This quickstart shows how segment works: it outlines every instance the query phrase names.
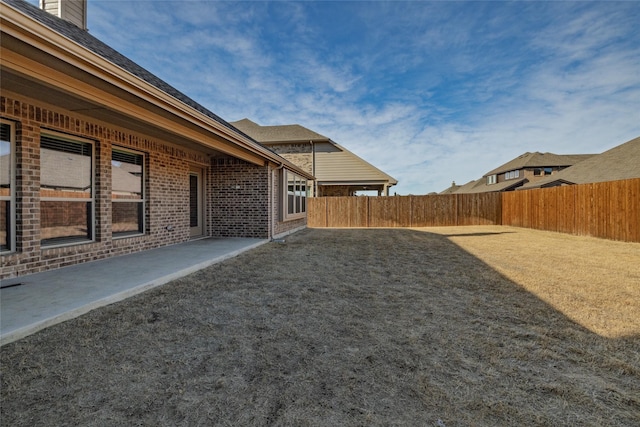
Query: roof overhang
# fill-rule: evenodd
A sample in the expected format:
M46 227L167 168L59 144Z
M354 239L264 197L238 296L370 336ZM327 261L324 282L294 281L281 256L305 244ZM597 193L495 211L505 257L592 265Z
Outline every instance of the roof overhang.
M2 33L0 40L0 65L3 91L15 92L55 106L60 106L85 116L112 123L120 123L134 130L154 136L158 136L181 145L193 146L213 152L231 156L259 165L271 162L306 175L304 171L245 135L215 120L120 67L114 64L5 3L0 3L0 25Z

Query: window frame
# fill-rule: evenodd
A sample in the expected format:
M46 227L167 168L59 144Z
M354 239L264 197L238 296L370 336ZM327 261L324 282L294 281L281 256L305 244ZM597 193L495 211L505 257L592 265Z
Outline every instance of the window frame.
M42 248L46 249L87 244L95 242L96 210L95 194L96 172L96 167L95 163L96 157L96 141L89 139L47 129L42 129L40 136L40 156L41 162L40 173L42 173L42 136L66 142L81 144L87 144L91 147L90 164L90 175L91 179L90 192L90 197L82 198L48 197L43 197L40 192L40 212L43 212L42 202L53 202L60 201L81 202L90 203L89 212L91 219L87 224L87 228L88 238L83 238L71 239L64 241L65 237L51 238L47 243L41 236L40 243ZM42 176L41 174L40 189L42 191ZM42 227L42 220L39 225Z
M3 196L0 193L0 203L9 202L9 208L6 214L8 217L6 244L6 249L0 249L0 253L5 254L15 252L16 248L16 123L11 121L0 118L0 124L5 125L9 127L9 183L9 196Z
M497 175L495 174L491 175L488 175L487 178L487 185L492 185L497 183Z
M505 172L505 180L509 180L519 178L520 176L520 170L513 170L511 171Z
M306 217L307 213L306 209L307 205L308 190L309 190L308 180L302 176L286 169L283 169L282 178L282 218L285 220L292 220ZM293 183L293 194L290 194L289 187L289 182L294 182ZM294 196L291 202L290 200L290 196ZM290 214L289 210L290 206L292 211ZM293 177L293 180L291 181L289 177Z
M111 162L114 162L113 155L114 151L128 154L141 156L142 159L141 164L142 170L140 186L141 198L139 199L124 199L118 200L113 198L113 163L110 163L112 169L111 196L111 211L112 215L111 219L112 233L112 239L115 240L133 237L142 236L146 234L146 182L147 170L146 172L147 153L118 146L112 146ZM139 221L140 221L137 232L113 232L113 202L118 203L131 203L136 202L141 204L139 212Z

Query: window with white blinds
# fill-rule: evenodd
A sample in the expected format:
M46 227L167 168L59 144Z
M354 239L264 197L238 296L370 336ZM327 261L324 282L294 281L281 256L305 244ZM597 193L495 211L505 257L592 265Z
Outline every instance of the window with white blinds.
M93 144L89 141L67 135L55 133L41 134L40 159L40 196L41 230L41 245L47 246L75 244L94 240L94 173Z
M15 127L12 122L0 119L0 252L9 252L15 250L15 142Z
M112 233L114 238L143 234L145 229L145 203L144 186L145 172L144 168L145 160L144 154L124 149L114 147L112 151Z

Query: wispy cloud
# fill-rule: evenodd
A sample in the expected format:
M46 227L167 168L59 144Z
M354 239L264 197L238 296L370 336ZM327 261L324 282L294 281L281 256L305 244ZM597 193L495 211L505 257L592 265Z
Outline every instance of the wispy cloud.
M298 2L124 1L89 0L89 25L92 33L229 121L247 117L264 125L298 123L326 135L399 180L398 193L422 194L445 189L453 179L462 184L529 150L568 153L600 152L640 135L640 33L636 30L640 15L640 2Z

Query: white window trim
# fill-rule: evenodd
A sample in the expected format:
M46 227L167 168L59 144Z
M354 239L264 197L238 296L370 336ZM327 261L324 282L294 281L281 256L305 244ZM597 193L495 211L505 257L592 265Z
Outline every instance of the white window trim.
M488 175L487 178L487 185L492 185L497 183L497 175L493 174L495 175Z
M116 234L112 233L112 239L115 240L135 237L144 236L146 233L146 195L145 186L147 173L146 168L147 155L143 152L117 146L112 146L112 152L117 151L134 154L142 156L142 165L141 188L141 200L138 202L142 204L142 215L141 222L142 220L141 229L143 230L136 233L132 232L125 234ZM132 200L119 200L111 198L111 203L128 202L132 202ZM113 161L113 153L111 159ZM112 218L112 226L113 224L113 216Z
M10 130L10 155L9 164L10 172L9 183L10 189L9 196L0 196L0 201L4 202L9 200L9 212L7 212L9 222L8 229L9 234L7 242L7 249L0 251L3 254L15 252L16 248L16 164L16 127L14 122L0 118L0 123L8 125Z
M95 206L95 141L88 139L82 138L72 135L54 131L47 129L42 129L40 137L45 136L75 142L90 144L91 148L91 197L87 198L70 198L48 197L40 197L40 202L45 201L60 201L91 202L91 220L89 225L91 239L80 239L75 241L56 243L57 242L45 244L41 241L41 248L48 249L89 244L95 242L95 225L96 221Z
M282 178L282 214L283 220L292 220L306 217L307 213L306 209L307 205L308 189L309 187L307 179L297 174L286 169L283 169ZM293 176L294 182L298 182L299 181L303 183L305 187L304 192L304 209L299 212L295 212L295 199L300 196L295 194L295 188L294 191L294 212L289 214L289 203L288 190L289 176Z

